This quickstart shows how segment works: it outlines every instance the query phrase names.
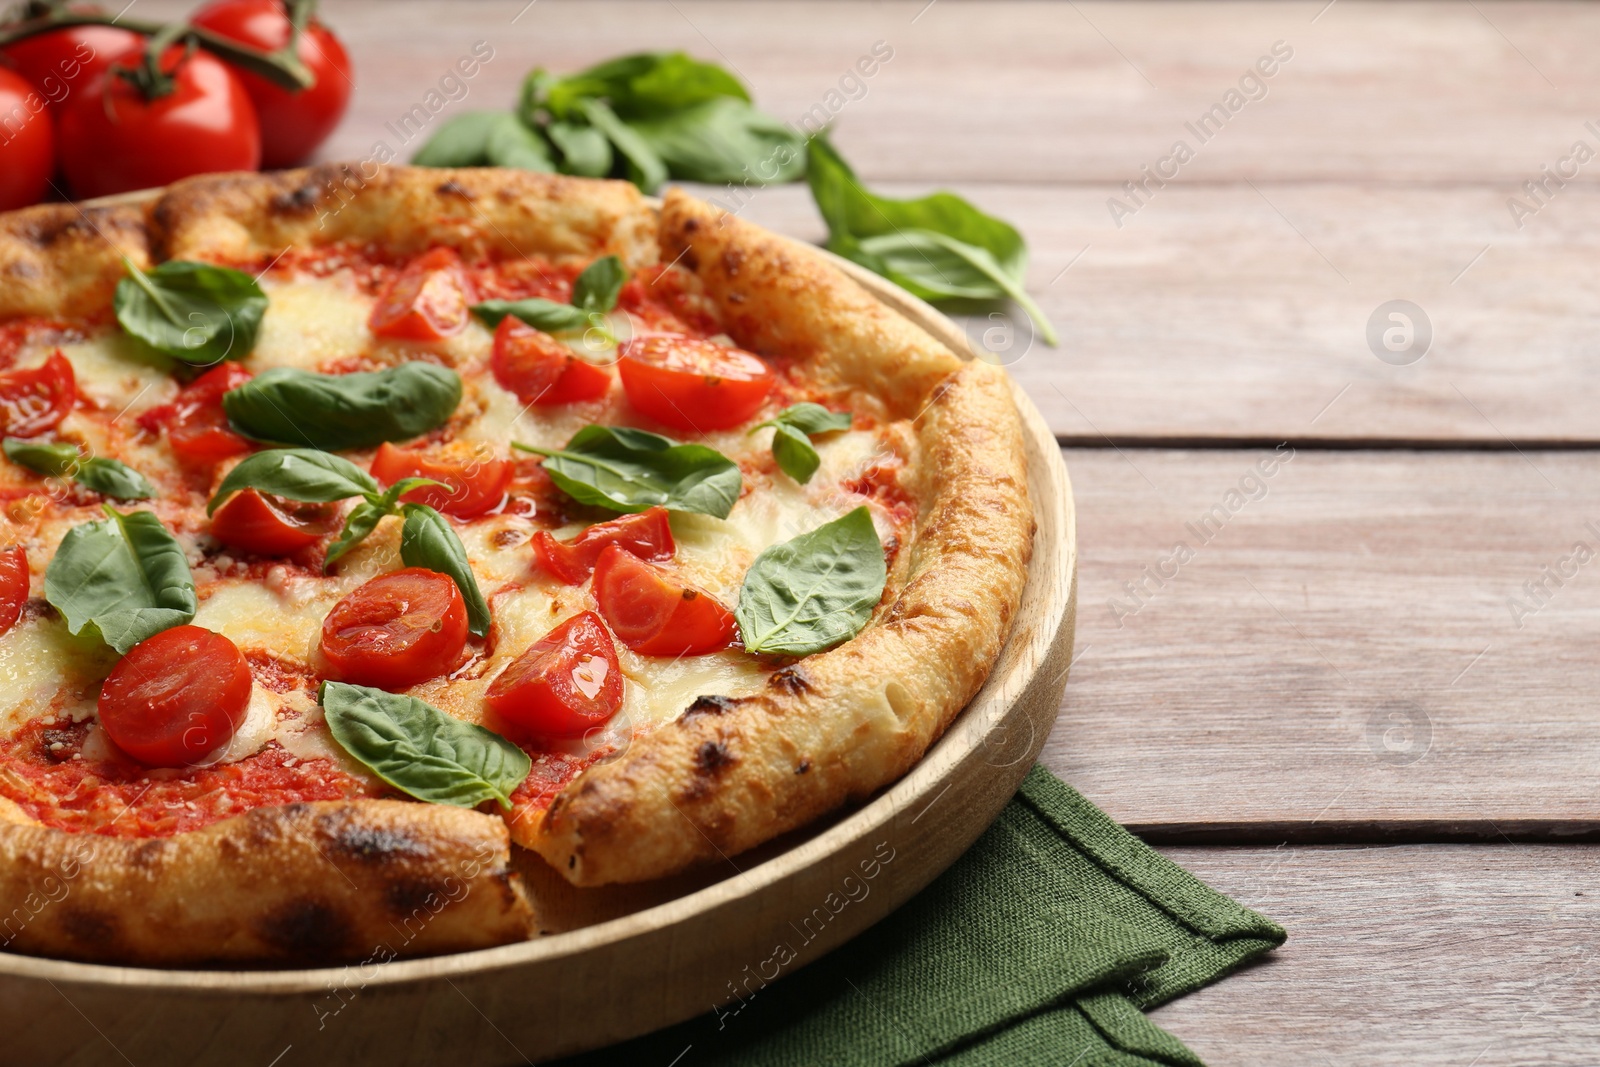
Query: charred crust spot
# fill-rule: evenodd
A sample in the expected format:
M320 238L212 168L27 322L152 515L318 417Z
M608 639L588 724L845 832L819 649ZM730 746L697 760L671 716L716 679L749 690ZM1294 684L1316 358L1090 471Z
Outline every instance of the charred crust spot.
M352 930L351 925L339 911L318 900L305 898L289 902L267 914L256 924L258 933L266 943L286 955L297 958L318 959L338 956L347 948Z
M796 775L803 775L809 772L811 768L811 763L809 759L803 759L797 766L795 771Z
M744 293L735 291L727 294L727 299L729 303L736 305L743 304L747 298Z
M386 904L398 916L410 916L420 911L436 912L444 906L439 902L449 899L442 880L423 878L400 879L390 884L385 891Z
M117 920L114 914L65 902L61 907L59 919L60 929L71 940L103 950L115 942L118 932Z
M474 199L474 195L465 187L453 179L441 183L435 190L436 194L442 197L456 197L470 201Z
M568 866L569 869L575 869L577 861L577 855L573 854L569 855Z
M318 828L331 839L331 850L337 855L366 863L383 863L429 855L428 846L406 831L386 827L355 824L344 815L320 817Z
M723 769L734 762L734 758L725 743L718 741L709 741L704 743L696 750L695 761L697 773L706 776L715 776Z
M720 716L735 708L742 702L740 699L713 695L698 696L694 701L678 718L678 724L683 725L703 716Z
M130 861L132 866L140 868L148 868L158 866L164 859L170 843L164 839L152 839L141 844L133 851Z
M769 687L793 694L799 694L809 691L812 687L810 682L804 671L797 664L780 669L770 676L767 683Z
M278 194L269 201L269 209L272 213L282 215L302 215L309 214L320 200L320 192L314 174L296 188Z
M685 220L682 224L683 233L690 234L696 233L699 229L699 220L692 217Z

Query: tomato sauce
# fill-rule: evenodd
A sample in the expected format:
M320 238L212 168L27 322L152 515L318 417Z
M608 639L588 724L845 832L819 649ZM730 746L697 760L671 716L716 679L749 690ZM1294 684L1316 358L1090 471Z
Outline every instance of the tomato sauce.
M578 755L547 751L528 745L522 745L532 760L532 768L529 775L511 794L512 807L520 819L526 814L542 812L548 808L558 794L583 771L612 757L617 752L613 746L603 745L586 754Z
M208 767L158 772L124 758L82 760L81 748L90 724L47 725L36 719L0 745L0 793L44 825L68 831L123 837L164 837L197 829L259 807L306 801L333 800L377 795L383 791L347 773L328 760L297 760L274 742L240 761Z

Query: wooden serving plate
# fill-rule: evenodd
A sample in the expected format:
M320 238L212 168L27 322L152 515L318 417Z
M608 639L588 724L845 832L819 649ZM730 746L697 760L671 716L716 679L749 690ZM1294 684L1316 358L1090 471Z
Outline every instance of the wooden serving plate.
M1076 593L1075 526L1070 484L1055 439L1031 401L1012 387L1024 424L1029 482L1038 525L1031 568L1013 632L984 688L907 776L856 810L731 860L726 866L658 883L577 891L529 853L521 856L548 936L488 950L400 962L288 971L179 971L76 963L0 953L0 1062L30 1064L290 1065L320 1063L467 1067L536 1062L621 1041L703 1013L813 961L878 921L947 869L993 821L1030 768L1054 723L1072 655ZM837 258L834 264L891 308L964 357L972 356L963 332L931 307L877 276Z

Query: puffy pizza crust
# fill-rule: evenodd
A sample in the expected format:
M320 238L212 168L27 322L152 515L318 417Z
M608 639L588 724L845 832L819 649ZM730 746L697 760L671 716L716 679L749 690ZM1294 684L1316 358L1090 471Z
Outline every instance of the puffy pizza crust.
M661 224L663 259L682 255L721 305L730 334L745 347L814 361L818 370L854 387L878 390L904 418L914 416L921 450L918 518L874 618L855 639L774 674L765 693L736 699L701 698L673 723L637 739L621 758L588 770L565 789L537 823L513 825L515 841L535 849L577 886L651 879L747 849L895 781L915 763L980 687L998 656L1020 599L1034 536L1018 416L1004 374L984 362L964 362L866 293L820 256L674 191L665 200Z
M71 204L46 204L0 215L0 319L35 316L60 319L82 317L93 309L108 308L117 282L124 276L123 255L143 268L150 265L150 251L143 209L136 206L87 207Z

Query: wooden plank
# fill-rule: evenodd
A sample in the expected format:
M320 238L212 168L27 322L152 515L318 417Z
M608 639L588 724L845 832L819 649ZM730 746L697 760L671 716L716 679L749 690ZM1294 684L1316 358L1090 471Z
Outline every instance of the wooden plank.
M382 131L479 38L497 47L463 107L504 107L527 69L538 64L563 72L632 50L682 48L737 68L766 109L791 122L820 105L838 125L841 144L866 176L879 179L1122 183L1185 137L1199 152L1183 178L1455 182L1478 175L1519 184L1585 134L1600 73L1572 43L1600 33L1600 10L1556 4L1338 3L1319 15L1327 0L1268 5L1248 3L1048 4L910 0L887 4L698 2L585 4L519 0L449 5L330 0L326 16L350 44L357 72L356 107L328 148L329 159L364 155ZM1214 105L1280 40L1294 53L1209 143L1202 145L1184 127ZM839 81L880 40L894 50L892 59L849 98ZM182 11L183 0L145 0L151 12Z
M1509 1063L1590 1066L1600 1045L1600 1013L1596 1009L1594 924L1600 920L1600 849L1577 847L1418 846L1363 849L1169 849L1165 854L1215 887L1284 924L1290 940L1258 965L1152 1012L1152 1020L1176 1034L1213 1067L1288 1064L1404 1064L1410 1067Z
M1600 564L1573 546L1600 553L1600 463L1586 454L1297 453L1260 474L1269 450L1197 452L1067 450L1079 519L1080 579L1077 655L1060 718L1041 759L1122 823L1166 837L1213 831L1271 841L1336 833L1466 834L1499 841L1503 832L1594 832L1600 825Z
M1600 253L1600 189L1571 187L1518 232L1505 208L1506 190L1489 185L1425 188L1356 184L1170 186L1118 231L1103 207L1111 187L955 185L968 198L1019 226L1034 248L1029 287L1061 333L1060 349L1028 342L1025 320L1012 320L1013 334L980 317L964 317L973 341L993 348L1067 443L1156 442L1236 438L1308 441L1414 441L1489 446L1595 442L1600 428L1592 414L1600 400L1600 350L1596 349L1590 265ZM1369 345L1366 325L1380 306L1398 298L1418 304L1432 326L1431 350L1408 366L1384 362ZM780 231L818 241L826 235L806 189L764 189L745 206L743 216ZM929 187L893 183L883 191L907 196Z

